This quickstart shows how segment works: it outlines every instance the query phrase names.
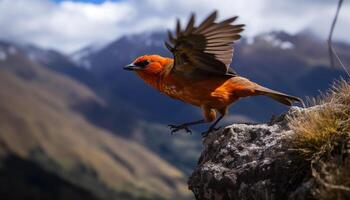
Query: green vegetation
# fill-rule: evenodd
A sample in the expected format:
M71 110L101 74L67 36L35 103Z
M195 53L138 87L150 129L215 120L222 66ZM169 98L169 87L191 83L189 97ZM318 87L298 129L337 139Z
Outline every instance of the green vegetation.
M349 155L350 151L350 83L344 80L341 80L335 84L329 92L325 94L319 99L311 101L315 106L295 116L290 117L290 127L296 132L289 141L293 150L295 150L301 159L309 163L311 174L315 182L315 185L312 190L312 195L317 199L350 199L350 159Z

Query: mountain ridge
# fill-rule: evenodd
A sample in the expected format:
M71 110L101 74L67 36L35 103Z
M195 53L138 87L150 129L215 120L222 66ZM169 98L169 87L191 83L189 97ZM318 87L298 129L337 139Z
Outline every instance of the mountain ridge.
M90 89L67 77L30 60L24 55L19 53L7 57L5 61L0 61L0 124L2 128L0 132L0 146L2 158L7 158L13 154L25 161L33 161L45 171L52 173L70 183L91 192L100 199L117 199L122 196L128 199L155 199L184 198L189 195L182 172L144 147L137 143L117 136L88 122L82 114L71 108L83 102L93 102L104 107L105 102ZM6 159L1 161L6 163Z
M55 59L45 65L49 69L69 77L87 86L97 94L103 101L104 105L93 102L88 102L73 106L74 110L83 114L84 118L93 124L101 128L106 129L117 135L145 146L188 174L195 163L195 154L199 154L201 147L198 143L200 136L196 134L192 136L175 136L170 140L165 124L186 122L200 117L200 110L178 101L167 98L145 84L135 74L123 72L122 66L131 62L136 57L143 54L151 54L155 53L167 56L172 56L163 46L163 42L166 38L165 34L159 32L127 36L122 37L93 52L93 55L85 55L85 61L89 61L91 68L87 69L78 66L68 56L62 55L63 59ZM239 74L270 88L301 97L318 95L319 91L327 89L333 81L346 74L339 69L331 69L329 65L326 43L307 32L291 35L287 33L278 31L259 35L252 39L242 38L235 46L235 53L232 65ZM230 114L224 123L232 123L231 119L246 122L266 122L274 115L284 112L287 108L262 97L246 98L232 106ZM350 45L336 42L336 47L347 64L350 60L345 52L350 52ZM189 149L191 156L184 156L180 149ZM199 131L204 125L195 130Z

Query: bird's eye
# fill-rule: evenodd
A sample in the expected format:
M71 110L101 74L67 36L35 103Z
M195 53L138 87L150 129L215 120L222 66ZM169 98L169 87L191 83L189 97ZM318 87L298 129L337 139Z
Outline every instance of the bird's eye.
M137 66L142 67L143 67L147 66L149 63L149 61L147 60L142 60L144 61L140 61L134 64Z

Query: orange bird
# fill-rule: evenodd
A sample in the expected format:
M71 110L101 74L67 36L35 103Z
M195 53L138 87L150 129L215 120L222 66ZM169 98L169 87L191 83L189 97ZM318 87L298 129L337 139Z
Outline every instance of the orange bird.
M238 18L234 17L219 22L215 22L218 13L215 11L196 27L195 22L195 17L193 13L186 27L182 30L179 19L177 21L175 38L170 31L168 34L170 44L165 42L166 47L172 52L174 58L168 58L157 55L146 55L139 57L123 69L133 71L147 83L166 95L201 108L204 115L204 119L192 122L185 123L178 125L169 125L172 133L182 130L191 131L188 127L197 124L213 122L216 118L217 111L220 116L209 128L204 134L205 135L213 130L216 130L215 126L227 113L230 105L242 97L264 95L290 107L294 101L301 101L299 98L281 93L262 86L238 75L230 66L232 60L234 48L233 49L234 42L241 38L240 34L243 30L244 25L240 24L236 25L232 23Z

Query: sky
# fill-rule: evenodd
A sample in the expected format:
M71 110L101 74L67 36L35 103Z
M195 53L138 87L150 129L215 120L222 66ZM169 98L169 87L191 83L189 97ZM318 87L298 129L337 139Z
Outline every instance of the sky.
M152 31L161 31L174 28L176 18L186 21L192 11L196 14L200 20L214 10L219 10L219 19L239 15L239 23L246 23L246 29L242 36L250 37L275 30L282 30L292 34L307 30L312 31L322 38L326 38L337 4L337 0L0 0L0 40L6 40L18 43L29 43L45 48L55 49L68 54L90 45L104 45L124 35L137 34ZM350 2L345 0L334 35L335 39L350 42L350 11Z
M87 3L100 4L106 1L107 0L72 0L70 1L77 2L82 2ZM68 0L51 0L54 2L59 2L57 3L61 2L66 1ZM119 1L117 0L111 0L114 1Z

